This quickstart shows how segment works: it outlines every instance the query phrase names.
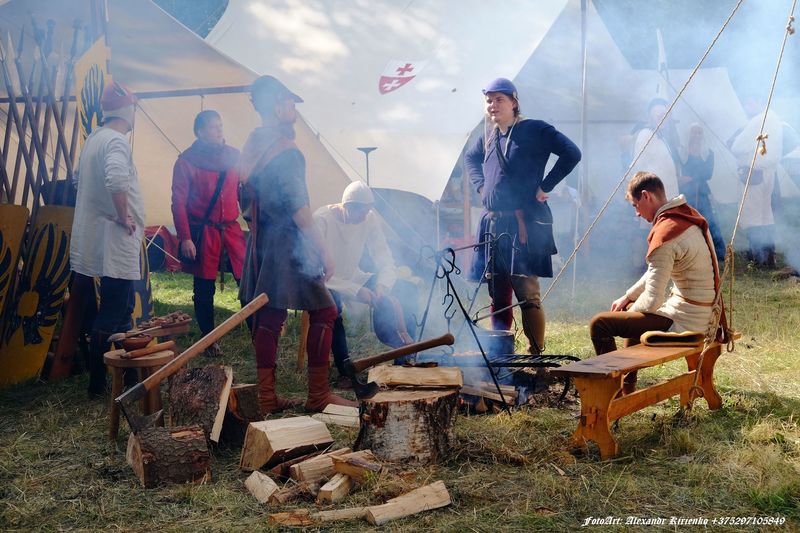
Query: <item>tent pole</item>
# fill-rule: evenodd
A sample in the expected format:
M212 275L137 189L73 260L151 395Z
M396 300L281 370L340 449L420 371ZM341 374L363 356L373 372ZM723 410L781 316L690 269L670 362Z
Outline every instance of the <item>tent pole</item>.
M573 238L573 246L576 247L578 242L580 217L580 209L585 203L584 199L586 186L588 182L587 150L588 140L587 115L587 34L587 5L589 0L581 0L581 37L582 71L582 83L581 92L582 96L581 119L581 148L583 161L580 169L578 181L578 197L581 201L581 205L576 205ZM578 260L577 254L573 262L572 275L571 300L574 308Z

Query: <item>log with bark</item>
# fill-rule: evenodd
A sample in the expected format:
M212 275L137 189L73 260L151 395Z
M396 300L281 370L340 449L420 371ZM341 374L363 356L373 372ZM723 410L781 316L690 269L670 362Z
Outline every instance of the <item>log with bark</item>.
M129 436L126 458L145 489L168 483L201 483L211 479L210 456L208 450L204 431L200 426L164 428L158 427L149 428Z
M360 430L354 448L358 450L370 449L377 458L390 462L409 461L424 463L435 461L441 456L445 455L452 446L454 435L453 426L457 412L458 390L426 391L391 390L380 392L370 399L362 400L361 405L362 413Z
M335 472L345 474L357 482L362 483L366 480L368 476L378 474L382 470L382 466L377 460L370 450L362 450L339 456L332 457L333 465Z
M258 386L254 384L236 384L231 387L220 437L220 441L235 447L242 447L248 425L252 422L262 421L264 418L260 411L258 401Z
M269 468L290 459L328 448L333 443L333 439L325 424L306 416L301 416L250 423L245 438L240 461L240 469L247 471L255 470L265 466Z
M175 426L196 424L201 426L206 433L208 439L218 443L227 406L233 373L232 368L227 366L210 365L205 367L195 368L184 368L178 371L173 378L170 387L169 419L171 425Z
M269 498L270 503L282 505L293 501L300 500L314 501L318 494L320 489L319 483L313 482L303 482L299 483L289 482L277 491L273 492Z

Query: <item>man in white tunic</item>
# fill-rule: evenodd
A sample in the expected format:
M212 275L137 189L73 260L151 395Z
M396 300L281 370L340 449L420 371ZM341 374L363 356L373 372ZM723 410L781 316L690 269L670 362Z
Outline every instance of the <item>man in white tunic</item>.
M369 187L362 182L358 181L350 184L343 193L342 203L323 206L314 213L314 218L332 254L335 267L334 275L326 284L338 308L338 316L334 324L332 352L340 375L344 376L343 363L349 356L342 316L343 303L354 301L383 309L386 298L391 293L399 299L406 316L397 317L402 323L402 333L406 335L414 329L413 304L417 290L409 283L397 279L395 264L378 217L373 210L374 196ZM376 273L363 272L359 265L366 252L375 267ZM381 317L376 316L376 333L379 327L377 323ZM411 337L405 337L403 344L411 341ZM341 387L345 380L340 379Z
M642 277L611 305L610 311L599 313L592 318L590 325L590 335L597 355L616 350L615 336L624 337L626 346L638 344L640 336L647 331L691 331L705 333L708 328L719 280L718 264L706 220L693 208L687 204L683 195L668 201L662 181L652 173L638 172L629 183L626 197L636 211L636 215L653 224L647 239L648 247L646 257L647 269ZM636 372L625 377L625 393L633 392L636 381ZM672 286L667 297L667 287L671 280Z
M135 95L116 81L105 87L102 97L103 123L87 137L80 156L77 177L77 199L71 239L70 262L78 283L85 285L93 278L100 277L100 297L99 308L92 327L89 365L90 377L88 393L91 398L103 396L107 390L105 365L102 356L109 348L108 338L111 334L128 330L131 326L131 317L134 305L133 282L141 278L140 265L140 249L144 228L144 206L129 141L126 136L133 128L135 108Z

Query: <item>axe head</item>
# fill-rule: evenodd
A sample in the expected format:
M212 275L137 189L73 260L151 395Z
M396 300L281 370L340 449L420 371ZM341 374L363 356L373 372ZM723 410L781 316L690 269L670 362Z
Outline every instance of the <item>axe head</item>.
M379 390L379 386L374 382L365 383L365 382L359 379L358 374L351 360L349 358L344 361L344 373L351 381L353 385L353 389L356 396L359 400L372 398Z
M146 394L146 389L139 383L115 399L116 402L127 421L133 433L137 434L141 431L156 426L163 418L163 410L144 416L138 414L134 404Z

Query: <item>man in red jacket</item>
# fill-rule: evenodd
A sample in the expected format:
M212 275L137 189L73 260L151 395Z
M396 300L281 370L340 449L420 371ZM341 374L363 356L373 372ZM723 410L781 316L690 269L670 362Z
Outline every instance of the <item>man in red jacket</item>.
M180 244L180 253L184 271L194 275L193 297L196 319L201 332L204 336L214 329L214 315L213 300L215 292L215 280L218 269L227 267L222 263L223 251L227 253L237 282L241 278L245 248L245 238L237 220L239 215L238 196L239 179L235 167L239 157L239 151L225 144L221 117L215 110L204 110L197 115L194 122L194 132L197 139L187 150L181 153L174 166L172 189L172 209L174 222ZM220 355L220 348L215 342L207 352L212 355Z

